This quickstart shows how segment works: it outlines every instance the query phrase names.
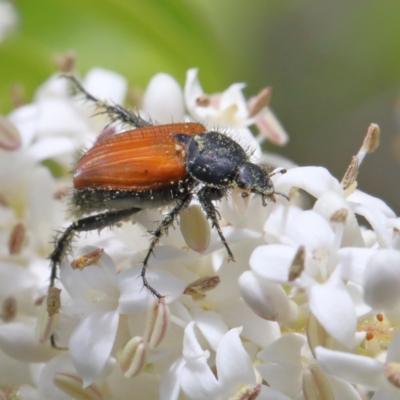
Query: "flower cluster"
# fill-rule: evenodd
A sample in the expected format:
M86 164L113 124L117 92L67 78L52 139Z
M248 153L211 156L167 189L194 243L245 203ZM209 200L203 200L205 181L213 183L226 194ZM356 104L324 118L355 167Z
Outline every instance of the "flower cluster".
M234 84L222 93L210 95L204 93L194 69L188 71L184 90L170 75L158 74L148 84L139 111L142 117L160 124L194 120L232 136L251 151L251 157L289 171L272 177L276 191L291 197L279 196L265 208L258 197L242 197L236 189L218 204L222 229L237 262L227 262L226 250L196 202L181 212L179 226L169 230L151 257L147 275L149 283L166 297L158 301L141 285L140 269L149 241L148 232L155 229L169 209L151 210L135 215L133 220L109 230L77 236L70 256L63 261L57 286L61 289L61 310L48 318L46 304L52 231L69 225L65 199L70 183L67 173L79 147L89 147L108 123L107 116L80 96L73 96L69 81L54 75L38 89L32 103L16 108L10 115L0 117L0 300L2 307L0 330L0 398L36 399L40 400L158 398L165 400L183 399L324 399L329 400L400 399L400 334L396 334L400 319L400 222L386 203L357 189L357 174L363 158L379 145L379 128L372 123L361 147L340 183L323 167L298 167L286 160L263 153L259 144L266 139L280 146L289 140L269 106L271 91L269 87L247 101L243 94L243 84ZM127 95L127 81L116 73L94 68L81 81L88 92L109 103L123 104ZM125 128L114 121L105 134ZM49 337L53 334L57 347L51 347ZM255 139L249 127L254 126L258 135Z

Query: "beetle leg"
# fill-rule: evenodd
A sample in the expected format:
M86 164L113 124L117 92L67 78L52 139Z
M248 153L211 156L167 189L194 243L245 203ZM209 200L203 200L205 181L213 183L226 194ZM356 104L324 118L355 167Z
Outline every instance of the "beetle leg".
M123 107L119 105L110 105L105 102L98 99L86 91L76 77L72 75L65 75L66 78L70 80L79 92L83 94L86 99L96 104L97 107L105 108L105 111L100 113L108 114L112 121L116 121L117 120L134 126L138 128L142 127L151 126L152 124L144 120L140 116L129 111Z
M206 214L207 218L212 221L212 227L215 227L218 233L220 238L226 249L228 254L228 261L235 261L232 251L231 251L219 225L218 218L219 214L212 202L214 200L220 200L226 194L225 190L205 186L197 194L200 203L202 207Z
M142 268L141 275L143 281L143 285L152 293L159 299L164 297L149 284L146 277L146 273L149 259L161 237L165 234L167 234L168 230L171 226L179 214L181 210L189 204L191 200L192 196L190 194L178 201L177 205L167 214L157 229L152 233L152 237L149 248L145 257Z
M56 241L54 250L49 257L51 261L51 271L49 288L54 287L57 276L57 267L61 262L70 246L75 233L80 232L84 232L94 230L99 230L116 224L128 218L142 209L139 208L131 208L117 211L111 211L96 215L80 219L69 226ZM52 347L57 348L54 335L54 333L50 339Z
M139 208L131 208L115 211L111 211L96 215L80 219L69 226L56 241L54 251L50 254L49 258L51 261L51 266L50 287L54 287L57 276L57 267L61 262L69 248L75 233L80 232L84 232L94 230L99 230L116 224L128 218L142 209Z

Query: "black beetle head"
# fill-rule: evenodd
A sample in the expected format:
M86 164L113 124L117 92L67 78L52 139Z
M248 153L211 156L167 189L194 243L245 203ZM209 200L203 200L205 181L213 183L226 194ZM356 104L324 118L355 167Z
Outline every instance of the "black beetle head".
M239 188L244 189L250 190L251 192L262 196L263 205L265 205L265 197L270 197L273 201L275 196L273 196L275 192L273 184L267 172L261 167L255 164L249 162L245 162L240 168L236 180Z

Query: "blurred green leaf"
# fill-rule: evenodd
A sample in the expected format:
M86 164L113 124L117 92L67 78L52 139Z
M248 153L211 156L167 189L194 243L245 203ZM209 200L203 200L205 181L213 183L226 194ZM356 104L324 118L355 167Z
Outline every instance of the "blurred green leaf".
M129 79L131 84L145 85L151 76L161 71L170 73L183 83L187 69L196 66L200 68L202 77L208 87L221 87L221 80L228 82L223 54L213 31L200 9L190 2L169 0L87 0L83 1L73 0L66 2L50 0L23 1L18 2L21 17L20 32L0 45L0 58L2 62L0 78L0 111L10 110L11 102L9 95L12 83L20 83L26 89L28 97L32 95L33 90L55 70L52 60L54 54L72 50L76 50L79 71L83 72L94 66L100 66L114 70L123 74Z

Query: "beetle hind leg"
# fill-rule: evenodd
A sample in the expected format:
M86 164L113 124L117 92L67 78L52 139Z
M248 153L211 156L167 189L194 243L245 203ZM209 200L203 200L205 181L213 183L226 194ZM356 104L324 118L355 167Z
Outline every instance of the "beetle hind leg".
M95 215L80 219L71 224L55 241L55 247L49 258L51 262L51 269L49 289L55 286L58 267L71 246L74 235L79 232L83 232L95 230L100 230L106 227L112 226L128 218L142 209L139 208L131 208L115 211L111 211L96 215ZM52 347L57 348L56 341L53 333L50 339Z
M137 114L132 113L123 107L119 105L110 105L105 102L98 99L85 90L82 85L75 76L71 75L65 75L66 78L70 80L76 89L88 100L94 103L99 107L104 108L104 111L99 113L101 114L104 113L108 115L112 122L119 121L133 126L138 128L142 127L151 126L152 124L147 121L143 119Z
M228 254L228 261L235 261L233 254L225 238L218 222L219 214L212 202L213 201L222 199L225 195L227 191L211 187L203 187L197 194L201 206L205 212L208 219L210 219L212 223L212 227L215 227L222 242L225 247Z

